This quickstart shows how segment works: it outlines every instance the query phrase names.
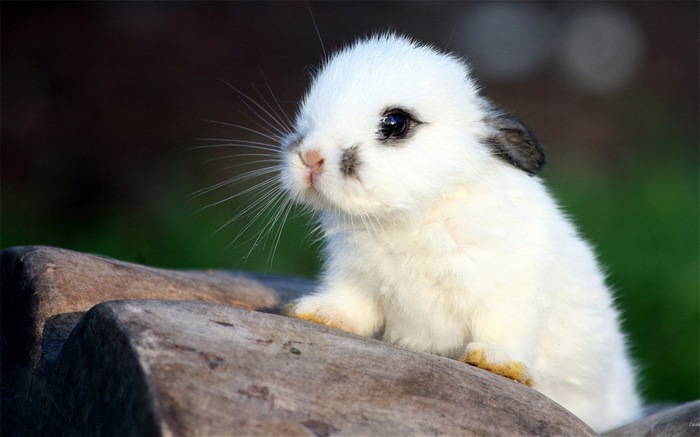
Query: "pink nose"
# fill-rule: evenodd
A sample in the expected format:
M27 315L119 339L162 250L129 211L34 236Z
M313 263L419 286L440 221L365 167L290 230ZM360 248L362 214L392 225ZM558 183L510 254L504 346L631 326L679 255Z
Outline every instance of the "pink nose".
M324 160L323 156L318 149L312 149L301 152L300 156L305 166L314 172L318 174L322 173L323 169Z

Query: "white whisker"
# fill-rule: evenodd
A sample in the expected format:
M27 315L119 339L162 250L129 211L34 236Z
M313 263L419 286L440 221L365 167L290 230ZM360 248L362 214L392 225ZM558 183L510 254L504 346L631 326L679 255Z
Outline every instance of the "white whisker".
M218 121L206 119L204 121L211 123L235 128L256 134L257 135L267 138L276 142L281 142L283 139L283 137L269 133L262 132L245 126L232 123Z
M284 199L283 193L273 192L270 199L270 192L266 197L259 199L245 210L249 213L253 206L257 205L266 200L266 205L258 209L257 213L250 219L248 223L230 243L226 247L224 251L228 250L254 223L256 223L259 218L277 204ZM243 259L247 259L255 248L258 246L261 236L263 233L264 227L259 232L243 242L243 244L254 239L255 237L255 242L252 244L250 249ZM227 222L222 228L232 223L240 218L241 214L240 213Z
M259 121L265 124L270 131L270 133L275 133L283 137L287 134L289 130L284 128L286 127L267 109L257 101L225 81L223 82L233 89L238 95L239 100L252 114L256 116ZM259 122L245 113L242 113L257 125L262 128L264 128ZM278 125L276 125L269 120L272 119ZM268 117L262 116L260 112ZM267 104L264 99L262 100Z
M276 234L273 239L272 246L268 256L267 267L271 268L273 260L281 239L282 232L290 211L292 207L290 199L283 198L280 206L273 218L268 222L269 226L265 233L269 236L272 232L275 225L278 224L278 229Z
M288 133L292 131L291 127L285 123L284 119L278 114L276 110L267 100L263 95L257 88L258 87L253 86L257 94L261 100L268 109L263 111L278 125L283 132ZM270 89L268 83L268 88L274 100L274 95ZM277 103L278 107L279 105L278 101Z
M203 165L207 165L217 161L232 160L234 159L239 160L242 158L267 158L265 159L257 159L248 161L240 162L223 167L221 170L228 170L241 167L271 163L279 163L279 159L268 154L235 154L231 155L227 155L209 158L202 163Z
M251 214L254 214L253 218L244 226L242 230L236 238L234 242L249 228L255 223L256 219L260 217L269 207L273 203L282 195L280 193L273 191L269 191L255 201L248 205L242 210L241 210L215 231L216 233L235 222L244 216Z
M275 144L249 141L234 141L226 139L210 138L197 138L194 140L205 141L220 141L223 143L215 144L211 144L191 147L184 150L186 151L204 149L233 148L239 148L259 150L270 151L268 152L278 153L282 150L280 146Z
M273 91L264 73L260 70L266 85L267 89L272 97L276 105L279 110L279 115L276 111L274 112L278 120L289 132L293 131L292 127L294 124L282 107L279 101Z
M284 140L293 130L293 123L273 92L265 77L265 85L269 94L264 94L254 86L255 98L251 97L224 80L221 81L235 92L245 111L241 111L250 122L246 125L210 120L204 121L233 128L261 137L257 140L243 140L215 137L208 137L195 139L203 143L190 149L199 149L224 150L228 149L229 153L221 153L206 160L204 164L228 161L228 165L221 170L233 170L238 173L230 178L197 191L189 196L192 198L238 184L242 187L236 193L214 202L202 208L197 212L240 198L246 199L241 206L237 208L232 217L212 233L211 238L225 228L234 224L238 225L235 238L227 244L222 254L233 246L250 245L241 260L247 260L256 248L271 248L265 268L271 268L274 256L281 243L283 229L289 218L296 214L294 198L281 189L281 179L280 172L284 166L283 154Z
M258 121L247 113L243 111L238 111L254 124L264 131L271 135L276 136L282 138L286 135L284 131L278 130L280 129L273 125L266 119L257 114L255 114L258 119L262 120L262 123ZM249 108L250 112L254 109Z
M276 181L272 179L266 179L250 187L209 205L203 207L196 211L196 213L239 197L256 190L272 185L276 184ZM238 182L243 179L248 179L251 177L240 178L246 175L241 175L238 177L232 178L196 192L189 196L190 198L194 198ZM274 172L275 169L266 168L257 170L260 172L258 176Z

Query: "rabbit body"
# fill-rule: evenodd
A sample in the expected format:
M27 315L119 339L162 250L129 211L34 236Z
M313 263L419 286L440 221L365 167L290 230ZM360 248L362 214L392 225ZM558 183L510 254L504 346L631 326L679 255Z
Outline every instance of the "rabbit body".
M290 195L318 212L326 244L324 266L318 290L292 304L290 315L365 336L376 336L402 347L457 359L503 375L533 387L573 412L599 432L633 420L640 412L640 401L635 389L635 373L629 359L612 296L592 250L561 211L536 175L545 160L540 144L527 127L480 96L464 62L455 57L389 33L362 40L333 56L320 70L302 104L293 133L286 139L281 182Z

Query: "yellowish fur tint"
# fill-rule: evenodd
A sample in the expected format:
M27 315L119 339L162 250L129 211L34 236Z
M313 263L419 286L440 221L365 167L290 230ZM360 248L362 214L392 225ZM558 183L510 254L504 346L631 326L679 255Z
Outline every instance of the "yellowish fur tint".
M478 349L469 351L461 358L461 361L489 371L527 385L529 387L533 387L533 382L524 363L518 361L514 361L503 363L491 363L486 358L483 350Z

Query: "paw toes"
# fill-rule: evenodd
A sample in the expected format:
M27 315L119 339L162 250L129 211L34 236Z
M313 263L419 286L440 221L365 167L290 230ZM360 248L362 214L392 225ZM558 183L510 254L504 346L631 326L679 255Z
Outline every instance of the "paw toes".
M332 323L328 318L323 316L317 312L298 312L294 304L287 304L283 309L283 314L289 317L296 318L302 320L307 321L326 326L330 327L337 328L336 324Z
M533 386L533 381L529 374L526 365L519 361L508 361L501 363L492 362L488 360L483 349L471 349L466 352L461 361L508 378L531 387Z
M292 316L298 319L307 321L327 326L331 326L331 324L323 317L315 313L300 313L298 314L296 313Z

